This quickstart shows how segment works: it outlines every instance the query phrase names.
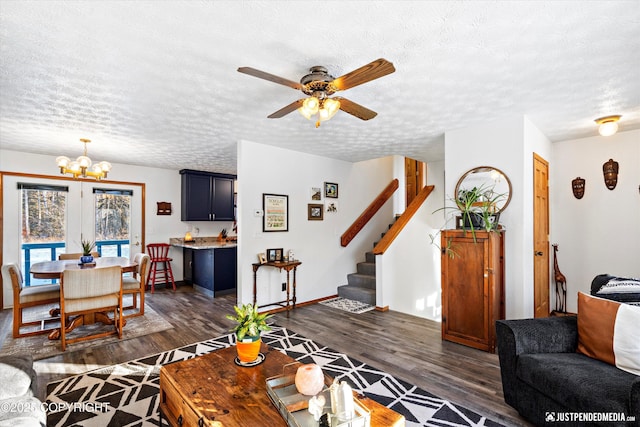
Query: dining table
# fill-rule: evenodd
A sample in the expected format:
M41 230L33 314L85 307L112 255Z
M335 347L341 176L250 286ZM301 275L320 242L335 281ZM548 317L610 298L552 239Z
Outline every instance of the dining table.
M135 272L138 264L126 257L95 257L93 263L87 264L80 263L79 260L62 260L38 262L31 265L30 272L35 279L60 279L64 271L68 269L103 268L117 265L121 267L123 273L131 272Z
M120 266L123 274L130 272L135 272L138 264L126 257L96 257L92 263L81 264L79 260L62 260L38 262L31 265L30 272L34 278L41 279L61 279L65 270L86 269L96 269L115 266ZM65 329L65 333L69 333L78 326L92 324L98 322L109 325L114 324L114 320L109 317L107 313L97 312L77 316L69 321ZM51 340L56 340L60 338L61 334L60 329L58 328L51 331L47 337ZM52 318L46 320L56 320L60 315L60 308L54 308L49 311ZM122 327L124 327L126 320L123 319L123 323Z

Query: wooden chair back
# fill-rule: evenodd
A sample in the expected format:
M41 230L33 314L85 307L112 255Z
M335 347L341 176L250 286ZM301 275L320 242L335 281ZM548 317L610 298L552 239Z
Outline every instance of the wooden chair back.
M2 266L2 271L3 283L11 282L13 290L14 296L15 297L17 292L18 297L23 285L23 276L21 271L18 265L14 263L9 263Z
M165 243L153 243L147 245L147 249L152 262L166 261L170 258L168 256L170 245Z
M23 309L31 307L51 304L59 302L60 294L60 289L58 284L44 285L25 287L21 270L17 264L13 263L9 263L2 266L2 273L3 283L11 282L13 293L13 328L12 333L14 338L46 333L50 330L45 328L43 325L47 320L55 320L46 318L25 322L23 318ZM22 332L21 327L40 325L40 329L27 332Z
M80 259L80 257L84 255L81 253L62 253L64 254L60 254L58 259L61 260L65 260ZM92 252L91 255L95 258L100 257L100 256L99 252Z
M67 343L85 340L115 334L122 338L123 315L122 310L122 271L120 266L110 266L112 267L65 270L61 280L60 301L61 315L61 347L64 352ZM103 332L93 335L67 339L65 331L67 319L71 315L81 315L102 312L113 311L115 328L114 332Z
M134 260L137 264L137 270L135 274L134 272L134 277L139 278L143 287L146 283L147 277L148 276L149 264L152 258L147 254L143 253L139 253L134 256Z

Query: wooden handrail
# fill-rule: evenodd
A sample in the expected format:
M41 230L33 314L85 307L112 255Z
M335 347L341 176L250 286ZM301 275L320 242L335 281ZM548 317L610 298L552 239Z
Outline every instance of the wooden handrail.
M412 201L404 212L385 234L375 247L372 252L376 255L383 254L399 234L429 195L433 190L435 186L431 185L423 188Z
M341 237L341 246L346 247L355 237L375 214L393 194L398 189L399 185L398 179L394 179L389 184L374 200L344 233Z

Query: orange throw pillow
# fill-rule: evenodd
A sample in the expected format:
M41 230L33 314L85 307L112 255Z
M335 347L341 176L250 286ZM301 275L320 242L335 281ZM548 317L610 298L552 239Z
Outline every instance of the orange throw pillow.
M577 351L591 357L613 365L621 369L640 376L640 342L637 325L640 324L640 307L632 305L595 297L582 293L578 293L578 346Z
M615 322L620 303L614 301L593 297L580 292L578 294L578 316L577 320L578 330L578 344L577 351L593 358L615 365L615 358L613 345Z

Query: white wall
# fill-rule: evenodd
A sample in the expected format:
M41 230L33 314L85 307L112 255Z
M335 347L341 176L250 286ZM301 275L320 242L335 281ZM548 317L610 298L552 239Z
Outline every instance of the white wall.
M297 259L303 261L297 272L298 290L297 294L298 302L305 302L336 294L338 286L346 284L346 275L356 271L356 262L363 261L365 252L372 249L373 242L388 225L393 217L393 204L389 200L357 237L346 248L340 247L340 236L393 178L393 159L389 157L355 164L241 140L238 145L238 225L239 229L238 254L238 301L242 303L252 302L253 276L252 264L257 262L257 254L263 252L268 248L292 249ZM262 209L262 193L289 195L289 232L262 232L262 217L254 217L254 211ZM307 216L307 205L318 201L311 201L311 187L324 187L324 181L339 184L338 213L324 212L324 221L308 221ZM258 269L258 304L261 305L285 299L280 286L287 276L275 269L267 267Z
M445 220L443 211L434 212L444 205L444 162L433 162L427 164L427 185L435 185L435 188L404 229L384 254L376 256L376 275L380 290L377 295L377 306L389 306L389 309L437 321L441 319L441 261L438 232L443 226ZM429 235L434 236L434 245Z
M553 157L551 180L551 242L559 244L558 259L559 268L567 280L567 310L573 312L577 311L577 292L590 293L590 283L596 275L605 273L626 277L640 277L640 130L619 133L609 137L597 136L554 143L552 147ZM601 166L611 158L619 163L618 183L614 190L606 189ZM572 192L571 181L579 176L586 180L584 198L576 199ZM555 294L553 290L552 305Z
M445 132L445 185L447 197L452 197L458 180L467 170L480 166L493 166L503 171L511 181L512 189L512 196L510 204L501 215L500 222L506 230L505 239L505 301L507 318L531 317L533 313L533 301L532 234L533 223L532 216L532 167L534 149L548 154L550 143L525 116L511 116L476 126Z

